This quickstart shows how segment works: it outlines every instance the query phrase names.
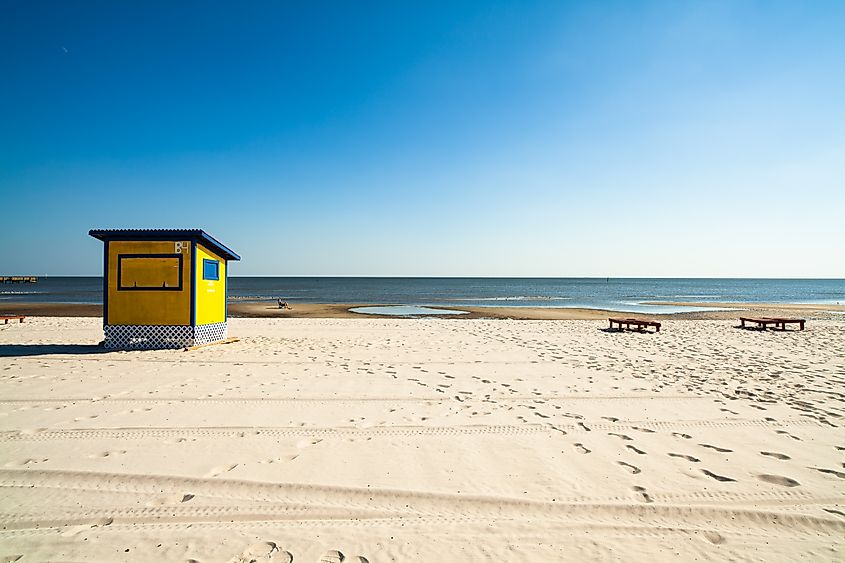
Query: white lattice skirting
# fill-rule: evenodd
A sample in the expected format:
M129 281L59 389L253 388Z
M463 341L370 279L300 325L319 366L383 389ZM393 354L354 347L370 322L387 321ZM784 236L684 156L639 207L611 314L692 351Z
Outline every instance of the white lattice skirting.
M104 345L106 349L169 349L180 348L215 342L223 340L227 337L227 322L194 326L150 325L104 325L105 338Z

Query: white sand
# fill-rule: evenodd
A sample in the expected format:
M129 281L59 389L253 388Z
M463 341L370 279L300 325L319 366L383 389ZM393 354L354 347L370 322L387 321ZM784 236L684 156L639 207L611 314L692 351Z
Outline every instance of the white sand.
M40 561L265 560L311 562L339 560L338 549L350 561L390 561L719 560L833 560L841 558L845 536L845 430L845 322L816 321L803 332L757 332L734 329L730 321L667 321L659 334L607 333L599 321L233 319L229 330L241 342L194 351L102 352L91 346L102 338L98 319L42 318L0 328L0 560Z

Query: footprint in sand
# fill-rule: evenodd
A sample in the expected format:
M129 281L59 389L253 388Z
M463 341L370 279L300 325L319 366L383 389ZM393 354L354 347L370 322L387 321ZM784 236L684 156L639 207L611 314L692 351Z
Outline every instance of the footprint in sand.
M147 506L162 506L178 504L188 502L193 499L196 495L187 493L185 494L176 494L159 497L147 503Z
M183 443L187 441L187 438L181 437L177 437L179 438L169 439L164 441L164 443L169 444L174 444Z
M89 523L71 526L66 526L60 534L63 537L73 537L80 533L88 531L93 528L103 527L111 525L113 522L113 518L109 517L104 517L93 520Z
M645 455L646 453L645 451L641 450L636 447L632 445L626 445L626 449L627 448L636 453L640 455Z
M779 460L787 460L791 459L791 457L785 454L774 452L761 451L760 454L765 456L772 457Z
M645 428L634 426L633 425L632 429L642 432L647 433L655 433L655 430L649 429L650 428Z
M345 557L343 553L338 550L330 550L320 558L319 563L369 563L368 559L359 555L353 556L349 558Z
M88 457L93 459L94 458L104 458L109 457L115 455L120 455L128 453L126 450L113 450L111 451L107 451L101 452L94 454L89 455Z
M291 563L294 559L290 552L280 549L276 543L267 541L263 542L259 542L245 549L243 553L229 560L229 563L256 563L266 561L271 561L275 563Z
M592 452L581 443L575 443L574 446L579 453L584 454L588 454Z
M637 474L641 473L641 469L631 464L621 461L617 461L617 464L624 467L633 474Z
M692 436L684 433L673 432L672 435L676 437L679 437L685 439L692 439Z
M712 449L718 452L723 453L730 453L734 451L732 450L715 446L708 444L699 444L699 446L710 449Z
M684 459L691 462L696 463L700 462L700 459L696 458L692 456L683 454L673 453L669 452L667 455L678 458Z
M10 461L5 464L6 467L24 467L28 465L32 465L48 461L48 458L34 459L36 458L27 458L27 459L16 461Z
M320 563L342 563L345 559L344 555L338 550L330 550L319 559Z
M792 439L796 440L797 441L801 441L800 437L795 436L784 430L776 430L775 432L778 434L785 435Z
M318 444L323 441L322 439L316 438L311 438L309 439L303 439L297 442L296 447L302 449ZM354 422L356 419L350 419L350 422Z
M845 479L845 473L830 469L814 467L811 469L814 469L822 473L833 475L841 479Z
M765 474L756 475L758 479L765 482L779 485L789 487L793 487L801 485L799 482L793 479L787 477L775 475Z
M704 531L702 534L705 540L713 544L720 544L724 543L725 539L722 535L714 531Z
M633 489L637 498L642 502L648 503L652 503L653 501L647 493L645 488L641 486L634 486Z
M236 468L239 464L231 464L229 465L223 465L212 468L205 476L206 478L215 477L228 472Z
M615 417L610 417L602 416L601 418L609 421L614 423L619 421L619 418Z
M628 436L623 434L613 433L608 433L608 435L617 437L622 439L623 440L628 441L632 441L633 439Z
M712 472L706 469L701 469L702 473L718 481L723 482L735 482L736 480L728 477L719 475Z

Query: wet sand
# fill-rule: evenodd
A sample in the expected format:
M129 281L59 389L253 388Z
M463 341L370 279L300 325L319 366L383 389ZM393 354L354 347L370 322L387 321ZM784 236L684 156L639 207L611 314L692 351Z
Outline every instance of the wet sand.
M348 310L357 307L371 307L380 305L368 304L291 304L292 310L280 310L275 303L261 302L244 302L229 304L229 313L231 317L262 318L353 318L357 319L378 318L395 318L390 316L356 313ZM459 307L437 306L440 309L470 312L465 315L442 315L442 318L469 320L481 318L502 319L532 319L536 320L553 319L561 319L580 320L606 318L609 312L595 309L569 309L498 307ZM436 315L425 315L429 317L439 317Z
M661 320L719 320L736 319L739 315L776 316L801 316L811 319L835 319L843 317L830 311L845 312L845 305L816 305L794 304L675 302L655 302L656 305L723 307L730 310L659 314L630 313L588 308L509 307L458 307L438 306L438 308L470 312L466 315L442 315L453 320L492 319L536 320L589 320L606 319L611 316L632 316L638 318ZM228 305L229 316L247 318L393 318L388 316L365 314L350 312L349 308L379 305L370 303L322 304L293 303L290 310L279 309L275 301L236 301ZM20 314L30 316L102 317L102 306L89 304L41 303L21 303L1 302L0 314Z
M98 304L56 303L37 303L15 302L0 301L0 315L6 314L14 315L57 317L102 317L103 311L102 305Z

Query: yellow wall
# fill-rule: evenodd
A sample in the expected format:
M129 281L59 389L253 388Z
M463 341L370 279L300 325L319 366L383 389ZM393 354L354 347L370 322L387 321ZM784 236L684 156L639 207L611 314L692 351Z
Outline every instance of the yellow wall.
M176 241L161 242L137 241L110 241L108 245L108 286L107 295L108 303L106 324L115 325L190 325L191 268L191 245L187 241L182 246L182 291L132 290L118 290L118 256L122 254L175 254ZM137 267L140 261L135 261L134 266L132 259L124 259L124 266L129 268L124 274L124 285L129 285L151 283L155 280L163 280L169 286L174 279L172 273L174 260L153 260L148 263L150 269L142 275Z
M196 324L201 325L222 322L226 321L226 261L199 244L196 245ZM203 263L203 259L219 260L219 280L203 280Z

